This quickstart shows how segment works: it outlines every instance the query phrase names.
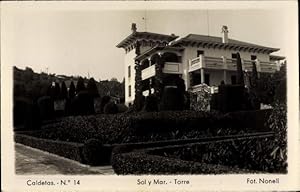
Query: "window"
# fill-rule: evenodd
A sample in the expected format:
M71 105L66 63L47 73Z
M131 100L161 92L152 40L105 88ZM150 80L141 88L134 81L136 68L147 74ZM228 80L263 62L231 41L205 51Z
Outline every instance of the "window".
M131 66L128 66L128 78L132 77L131 76Z
M231 84L234 85L236 84L236 77L237 76L233 75L231 77Z
M255 55L251 55L251 60L256 60L257 58L257 56Z
M128 96L131 97L131 85L129 85L128 88Z
M237 59L237 54L236 53L232 53L232 59Z
M202 50L197 50L197 57L201 56L199 55L204 55L204 51Z
M208 85L209 87L210 83L210 75L209 74L205 74L204 77L204 83Z

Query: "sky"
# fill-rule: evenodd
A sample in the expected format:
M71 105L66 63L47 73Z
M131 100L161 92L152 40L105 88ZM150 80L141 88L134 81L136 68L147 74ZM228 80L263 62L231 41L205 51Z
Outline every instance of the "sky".
M279 52L273 54L289 57L289 45L292 32L288 30L290 23L290 14L284 10L276 9L227 10L207 10L203 9L199 10L147 10L143 9L139 10L78 10L32 10L15 11L7 12L4 25L8 32L6 41L10 46L6 49L12 56L11 60L14 65L20 68L30 67L36 72L46 72L58 74L88 76L93 77L97 80L102 80L116 78L121 81L124 76L124 59L125 51L115 46L131 33L131 23L137 23L137 31L144 31L167 34L173 33L182 37L190 33L214 36L221 36L221 27L226 24L229 29L229 38L281 49ZM146 22L142 19L146 17Z

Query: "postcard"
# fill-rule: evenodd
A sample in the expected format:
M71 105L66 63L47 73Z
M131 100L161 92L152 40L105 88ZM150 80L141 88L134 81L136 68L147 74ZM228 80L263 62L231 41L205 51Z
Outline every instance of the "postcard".
M299 75L298 40L298 13L296 1L103 1L5 1L1 3L1 165L2 191L62 191L66 192L83 191L235 191L300 191Z

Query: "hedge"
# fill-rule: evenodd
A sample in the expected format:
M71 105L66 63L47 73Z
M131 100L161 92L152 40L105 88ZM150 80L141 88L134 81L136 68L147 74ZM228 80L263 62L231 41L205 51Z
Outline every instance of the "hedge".
M136 152L123 153L115 154L112 159L112 166L116 174L161 174L211 174L234 173L240 173L251 172L247 170L242 170L235 168L218 165L209 164L182 160L154 155L150 155L144 152L140 151Z
M276 146L273 137L267 137L265 138L259 138L243 139L235 141L231 140L224 141L206 142L184 145L171 146L148 149L141 151L136 151L130 152L127 150L114 154L112 158L112 165L116 174L180 174L184 173L193 174L209 174L232 173L247 173L251 172L256 173L264 172L275 173L286 173L287 169L286 164L272 158L272 152Z
M165 112L151 112L131 114L118 114L112 115L104 114L89 116L64 117L60 122L43 126L43 131L32 135L37 137L57 140L83 143L87 140L93 138L100 140L104 144L124 143L141 142L177 139L200 138L210 136L234 134L262 131L269 129L263 125L267 120L268 114L268 110L262 111L248 111L223 115L215 113L203 112L193 112L189 111L173 112L169 111Z
M35 148L62 156L67 158L81 162L85 162L84 161L81 151L82 151L83 144L71 142L67 142L51 140L37 138L26 135L18 134L14 134L15 142L19 143Z

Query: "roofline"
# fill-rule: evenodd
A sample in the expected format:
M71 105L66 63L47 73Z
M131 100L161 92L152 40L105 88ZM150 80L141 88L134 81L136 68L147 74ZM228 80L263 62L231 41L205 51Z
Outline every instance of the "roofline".
M148 36L146 35L151 36L163 37L162 40L169 42L170 42L178 38L180 36L172 35L168 35L156 33L148 32L136 32L132 33L119 43L115 46L119 48L124 48L128 42L129 43L131 41L136 40L134 39L139 37L137 36L144 36L142 35ZM158 39L159 41L159 38Z
M178 40L173 42L172 45L177 45L182 43L183 44L190 45L190 44L199 46L203 45L207 46L208 45L210 46L222 48L223 47L229 47L241 49L246 49L246 48L255 50L256 49L266 51L269 53L275 52L280 50L279 48L275 48L267 47L259 45L251 44L253 45L245 45L241 44L229 43L215 42L209 41L197 40L187 39L188 36L193 35L198 35L196 34L190 34ZM219 38L221 37L211 36L209 37L214 37ZM229 40L233 40L238 41L234 39L229 39Z

